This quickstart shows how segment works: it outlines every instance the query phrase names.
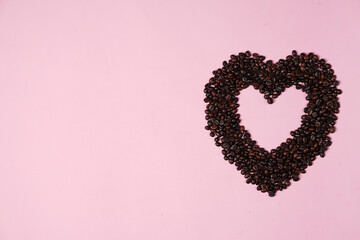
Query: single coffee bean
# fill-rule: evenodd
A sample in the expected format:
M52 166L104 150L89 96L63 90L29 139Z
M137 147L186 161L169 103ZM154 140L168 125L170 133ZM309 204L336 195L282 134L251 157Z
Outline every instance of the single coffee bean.
M330 133L334 133L335 131L335 127L333 126L332 125L329 129Z

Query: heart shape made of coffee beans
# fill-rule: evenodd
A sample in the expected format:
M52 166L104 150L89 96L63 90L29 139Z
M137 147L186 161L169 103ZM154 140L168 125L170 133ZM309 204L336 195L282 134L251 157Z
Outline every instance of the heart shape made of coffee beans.
M326 151L332 143L329 134L335 132L335 124L340 107L338 96L342 91L337 88L339 82L330 64L313 53L303 53L299 54L294 50L290 55L274 64L271 60L265 61L265 57L256 53L252 54L248 51L231 56L230 61L224 61L222 67L215 71L204 89L206 96L204 100L207 104L205 112L207 123L205 129L210 131L210 136L215 138L215 145L222 148L224 159L236 166L238 171L246 178L246 183L257 184L257 191L266 192L273 197L277 191L285 189L291 184L291 180L298 181L301 173L305 173L307 167L311 165L317 156L324 157ZM251 86L260 91L270 105L287 88L293 86L307 94L306 98L308 102L301 117L301 124L299 128L290 132L291 137L270 152L257 145L256 141L251 138L251 134L240 123L240 114L237 113L239 105L238 103L240 91Z

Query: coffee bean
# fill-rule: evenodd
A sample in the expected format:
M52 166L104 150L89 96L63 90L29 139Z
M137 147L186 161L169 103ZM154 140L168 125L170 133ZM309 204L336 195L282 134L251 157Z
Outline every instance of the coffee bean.
M268 193L270 197L274 197L275 195L275 191L268 191Z
M330 133L334 133L335 131L335 127L333 126L332 125L329 129Z
M222 147L222 152L225 160L234 165L246 179L246 183L257 185L257 190L268 193L271 197L275 196L276 192L285 189L291 185L291 180L300 181L299 175L305 173L307 167L312 165L317 156L325 157L325 152L332 144L329 134L335 132L335 125L340 106L337 96L343 93L337 88L339 82L330 64L313 53L304 53L298 54L295 49L289 56L274 63L270 60L264 62L265 57L256 53L252 54L248 51L231 56L229 61L224 61L221 68L213 71L213 75L205 85L204 92L205 96L204 101L207 105L205 111L207 123L206 130L210 131L210 136L214 138L216 146ZM250 86L260 91L270 105L287 88L293 86L307 94L308 105L304 109L305 114L301 118L301 126L295 130L290 132L291 138L286 139L280 146L270 151L258 146L244 126L240 124L241 120L237 111L240 91Z

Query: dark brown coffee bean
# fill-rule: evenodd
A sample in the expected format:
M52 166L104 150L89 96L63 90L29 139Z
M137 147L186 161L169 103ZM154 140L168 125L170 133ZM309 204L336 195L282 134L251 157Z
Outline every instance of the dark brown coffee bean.
M330 133L334 133L335 131L335 127L333 126L332 125L329 129Z

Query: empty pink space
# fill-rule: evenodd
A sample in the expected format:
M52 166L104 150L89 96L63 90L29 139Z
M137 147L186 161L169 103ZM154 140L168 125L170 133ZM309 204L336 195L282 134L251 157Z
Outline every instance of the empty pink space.
M251 86L241 91L239 98L239 106L238 111L241 115L241 125L245 126L247 130L251 133L252 138L257 141L258 145L264 148L268 151L277 147L288 138L292 138L290 131L296 130L301 124L301 117L304 113L304 108L307 106L306 93L296 89L294 86L289 88L276 99L273 104L268 104L264 98L264 95L260 93Z
M360 196L359 125L360 51L359 46L360 2L355 0L323 1L166 1L94 0L90 1L0 0L0 240L119 240L163 239L182 240L216 240L299 239L360 240ZM318 158L302 177L288 189L271 198L257 191L253 185L247 185L243 177L234 166L227 163L205 129L205 108L203 88L215 70L234 53L248 50L262 54L275 61L291 53L293 49L308 52L312 51L331 62L344 93L340 96L341 107L336 132L331 136L333 143L325 158ZM243 121L258 142L268 149L274 148L289 136L289 132L298 126L306 101L302 92L290 88L270 106L256 90L249 89L241 93L239 110Z

